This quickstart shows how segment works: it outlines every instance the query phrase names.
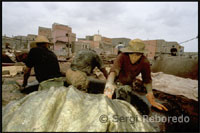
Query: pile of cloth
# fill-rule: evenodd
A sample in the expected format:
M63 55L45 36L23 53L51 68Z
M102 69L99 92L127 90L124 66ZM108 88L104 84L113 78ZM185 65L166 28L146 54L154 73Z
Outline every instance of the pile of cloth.
M9 103L3 108L2 117L3 115L2 122L3 132L33 132L37 131L42 132L67 132L72 131L81 132L85 131L100 132L149 132L156 131L150 123L144 121L144 119L132 105L125 101L116 99L113 100L108 98L102 94L91 94L85 93L79 90L72 86L67 87L63 86L57 87L52 86L49 88L45 88L35 92L31 93L23 98Z

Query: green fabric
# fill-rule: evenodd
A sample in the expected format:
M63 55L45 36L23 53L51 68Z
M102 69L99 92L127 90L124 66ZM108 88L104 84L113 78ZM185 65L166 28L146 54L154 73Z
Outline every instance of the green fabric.
M39 91L31 93L22 99L15 101L11 102L3 108L2 115L2 128L3 132L71 132L135 132L149 132L156 131L148 122L142 121L143 118L133 106L125 101L115 99L115 100L110 99L102 94L90 94L84 93L80 91L72 86L67 87L61 86L63 87L50 87L50 89L46 89ZM135 118L131 120L129 119L125 121L119 121L119 119L114 119L114 116L118 116L118 118Z
M126 101L130 103L131 103L131 98L129 93L131 93L132 89L129 85L121 85L117 87L115 91L116 95L116 97L117 99L122 98Z

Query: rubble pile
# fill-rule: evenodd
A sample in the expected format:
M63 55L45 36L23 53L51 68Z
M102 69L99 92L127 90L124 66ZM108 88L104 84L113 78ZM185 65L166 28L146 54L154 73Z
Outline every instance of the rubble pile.
M114 60L116 59L117 55L111 55L113 54L107 55L102 55L104 54L100 55L100 56L102 59L105 65L106 64L113 64Z
M3 93L2 98L2 105L4 106L8 104L9 102L23 98L23 97L26 95L20 92L20 87L21 87L19 83L18 82L6 79L3 79L2 82L2 95Z
M2 62L4 66L4 63L11 63L24 62L27 57L28 53L28 51L25 51L21 50L23 51L8 50L3 50L2 53Z

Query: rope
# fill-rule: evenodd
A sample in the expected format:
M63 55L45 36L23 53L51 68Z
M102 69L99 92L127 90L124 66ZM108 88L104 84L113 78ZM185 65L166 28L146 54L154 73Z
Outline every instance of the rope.
M185 43L191 41L195 39L198 39L198 34L197 37L193 38L183 42L179 43L180 44Z

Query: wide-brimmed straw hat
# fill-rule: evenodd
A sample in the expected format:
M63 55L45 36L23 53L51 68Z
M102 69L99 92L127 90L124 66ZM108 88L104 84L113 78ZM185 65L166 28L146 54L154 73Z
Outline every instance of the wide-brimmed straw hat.
M142 40L138 39L133 39L135 40L131 40L128 45L129 46L124 47L126 48L121 48L120 51L124 53L146 53L145 49L145 45Z
M35 47L37 43L38 44L47 43L50 45L53 45L53 43L52 43L44 36L38 35L33 43L32 41L30 45L32 46L30 47Z

